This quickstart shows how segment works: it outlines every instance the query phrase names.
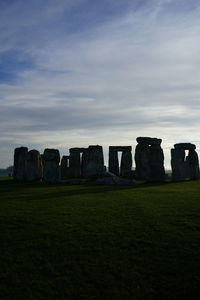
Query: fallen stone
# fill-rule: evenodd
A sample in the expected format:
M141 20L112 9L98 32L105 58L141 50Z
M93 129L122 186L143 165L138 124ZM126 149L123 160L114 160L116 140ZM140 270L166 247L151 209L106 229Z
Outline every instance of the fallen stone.
M121 178L110 172L105 172L98 178L97 178L95 182L98 184L103 185L117 185L132 186L137 185L135 184L137 183L132 180L125 179Z

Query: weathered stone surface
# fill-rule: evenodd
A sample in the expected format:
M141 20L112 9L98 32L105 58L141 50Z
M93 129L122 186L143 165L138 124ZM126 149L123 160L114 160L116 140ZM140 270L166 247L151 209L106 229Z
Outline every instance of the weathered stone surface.
M110 146L109 149L109 172L110 172L118 176L129 176L131 172L132 164L132 156L131 152L132 148L131 146ZM120 168L119 165L118 152L122 152L121 162L120 163Z
M147 137L139 137L135 140L140 144L153 145L160 145L162 141L162 139Z
M85 170L85 177L88 178L94 178L97 176L98 176L104 172L104 163L103 150L102 146L96 145L91 145L88 147L87 158L87 162Z
M132 155L131 151L123 151L122 154L121 160L120 175L126 177L131 176L132 164Z
M16 148L14 152L14 164L13 175L14 179L18 181L22 181L26 180L27 164L27 158L28 148L26 147L18 147L20 148Z
M118 176L119 176L119 166L118 153L115 149L114 151L110 149L110 146L109 149L109 172L110 172Z
M192 180L200 178L199 163L198 155L194 148L195 145L188 143L176 144L177 145L175 149L171 149L171 157L172 175L172 179L175 181L180 181L188 179L192 179ZM190 148L189 151L188 155L186 158L185 150L189 150L187 149ZM194 146L189 146L192 145Z
M131 151L132 149L132 147L130 146L109 146L109 151L118 151L116 152L120 151L119 152L127 151Z
M152 181L164 181L165 179L164 159L164 156L162 148L157 144L153 144L152 146L151 144L149 155L150 173L149 180Z
M103 185L116 185L133 186L137 184L132 180L129 180L121 178L110 172L103 172L101 176L97 178L95 182L98 184Z
M188 170L189 176L189 178L193 180L198 179L200 178L199 161L197 152L193 149L191 149L190 151L189 149L189 154L187 158L185 159L187 159L189 171Z
M87 170L88 154L88 148L84 148L84 151L82 152L81 163L81 176L84 178L88 177L87 176Z
M77 178L79 178L81 175L81 167L80 152L78 151L71 151L71 150L70 148L69 165L69 173L70 177Z
M135 155L136 173L136 178L140 179L149 180L150 176L150 162L149 164L150 156L150 150L148 145L143 144L139 144L136 146Z
M43 159L44 159L43 176L44 181L48 183L58 183L60 180L60 166L59 168L60 156L59 151L56 149L45 149Z
M61 169L61 178L65 178L69 176L69 156L63 156L61 160L61 167L60 165Z
M27 181L32 181L41 180L43 175L43 170L42 161L40 153L36 150L30 150L27 155L27 168L26 177Z
M87 161L87 153L88 149L86 148L81 148L75 147L77 148L72 148L68 151L70 151L69 168L69 173L70 177L77 178L84 176L85 172L86 165Z
M165 177L164 162L164 156L163 151L160 145L162 141L162 139L153 138L147 137L139 137L135 140L137 140L138 144L136 147L135 155L136 171L136 177L139 179L143 179L149 181L164 181Z
M44 165L44 154L39 154L41 155L42 165L43 167Z
M172 177L173 181L180 181L185 179L187 175L187 170L185 162L185 151L182 149L171 149L171 161L172 173Z
M196 145L195 145L191 143L178 143L174 145L175 150L176 149L191 150L195 150L196 149Z
M76 148L71 148L69 149L70 153L83 153L84 152L86 148L74 147Z

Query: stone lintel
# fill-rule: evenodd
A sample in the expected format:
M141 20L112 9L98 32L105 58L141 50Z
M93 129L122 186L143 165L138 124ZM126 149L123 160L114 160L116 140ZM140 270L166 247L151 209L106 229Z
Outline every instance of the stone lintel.
M162 139L147 137L137 137L136 140L139 144L154 145L160 145L162 141Z
M176 149L189 150L195 150L196 149L196 145L191 143L176 143L178 144L174 144L174 148Z
M82 153L88 148L84 148L74 147L76 148L71 148L69 149L70 153Z
M109 151L117 152L118 151L123 151L121 152L126 151L131 151L132 150L132 146L109 146Z

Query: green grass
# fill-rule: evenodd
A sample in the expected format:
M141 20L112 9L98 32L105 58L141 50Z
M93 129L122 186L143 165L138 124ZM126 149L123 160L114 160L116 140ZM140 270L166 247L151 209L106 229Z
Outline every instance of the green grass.
M168 184L155 186L123 187L97 186L93 184L68 186L67 185L53 186L42 184L17 184L12 181L1 178L0 187L0 299L89 299L195 299L199 299L200 291L200 181Z

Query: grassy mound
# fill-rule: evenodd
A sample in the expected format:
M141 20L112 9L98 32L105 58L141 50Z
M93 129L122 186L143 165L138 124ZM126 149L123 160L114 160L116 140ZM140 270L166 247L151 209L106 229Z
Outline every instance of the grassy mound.
M198 299L200 292L200 181L150 186L126 187L98 186L91 184L76 186L62 185L58 186L39 184L18 184L4 178L0 183L0 258L1 262L0 289L1 299L122 299Z

